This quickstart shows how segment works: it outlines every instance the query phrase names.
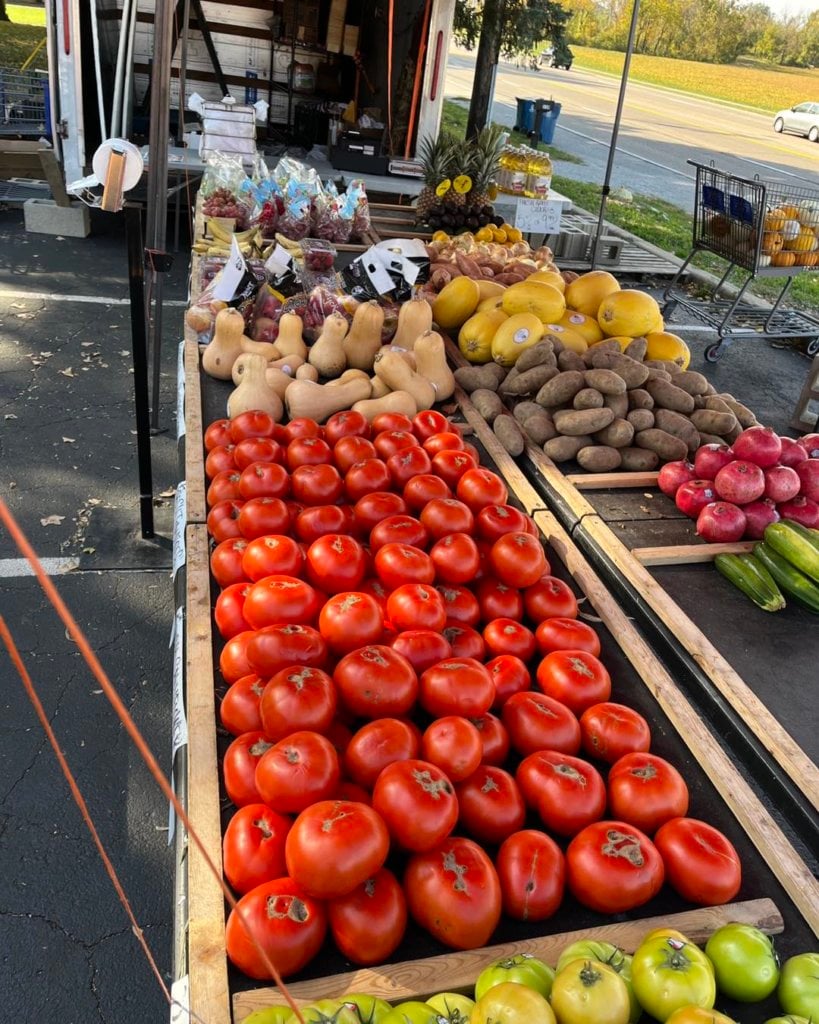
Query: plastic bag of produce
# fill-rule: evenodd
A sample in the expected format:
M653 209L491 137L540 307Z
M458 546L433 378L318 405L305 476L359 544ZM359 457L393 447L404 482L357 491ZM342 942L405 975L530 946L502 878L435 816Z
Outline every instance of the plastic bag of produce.
M316 238L335 243L344 243L349 241L353 227L353 219L345 211L342 199L333 186L333 190L323 189L313 198L312 205L313 231Z
M359 240L369 231L371 226L369 204L363 180L357 179L351 182L345 194L342 208L344 216L350 218L352 222L352 237Z
M238 273L228 266L229 261L225 259L223 268L217 271L195 302L188 309L185 316L186 325L196 331L200 343L207 343L211 338L216 314L223 308L230 307L237 308L242 314L246 322L250 323L253 313L256 296L265 279L263 264L258 260L244 261L244 265Z
M220 217L234 220L236 229L243 230L249 226L253 202L247 191L248 176L244 168L240 154L215 152L207 156L201 189L203 200L203 212L206 217Z

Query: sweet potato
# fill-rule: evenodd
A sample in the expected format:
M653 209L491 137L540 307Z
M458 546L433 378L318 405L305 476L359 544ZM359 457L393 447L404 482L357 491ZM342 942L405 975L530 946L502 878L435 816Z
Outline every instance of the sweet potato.
M604 395L616 395L623 394L626 390L626 382L614 370L598 368L585 370L584 379L587 387L593 388Z
M621 460L621 469L625 471L634 472L646 472L653 471L659 465L659 457L656 452L636 447L626 447L619 449Z
M456 251L455 256L455 260L458 267L463 275L474 279L478 279L482 277L481 270L478 264L472 259L461 251Z
M568 410L556 412L553 417L558 432L565 435L576 436L595 433L612 423L615 418L614 412L606 407L597 409L575 410Z
M621 463L621 457L617 448L604 445L586 446L578 451L576 458L582 468L590 472L608 472L618 469Z
M556 437L546 442L544 446L544 453L557 464L572 460L582 448L593 445L593 437L586 435L580 436L564 436Z
M657 428L652 428L635 433L635 439L636 446L655 452L663 462L685 459L688 453L688 447L685 442Z
M689 414L694 411L694 404L693 397L681 389L676 387L670 382L654 380L649 380L646 384L646 389L654 399L656 406L685 414Z
M480 414L488 423L492 423L497 416L503 411L503 404L497 393L484 388L480 388L471 393L470 397L477 410Z
M539 390L536 396L536 402L546 408L553 407L572 400L575 394L585 386L584 375L578 371L563 371L544 384Z
M525 439L520 426L513 417L507 414L498 415L493 424L493 430L499 441L510 455L517 456L523 453L525 446Z
M603 445L615 448L627 447L632 443L635 432L634 426L625 419L616 418L609 425L595 433L596 440Z
M592 387L587 387L582 389L575 395L572 404L574 409L579 410L603 407L604 403L603 395L597 390Z

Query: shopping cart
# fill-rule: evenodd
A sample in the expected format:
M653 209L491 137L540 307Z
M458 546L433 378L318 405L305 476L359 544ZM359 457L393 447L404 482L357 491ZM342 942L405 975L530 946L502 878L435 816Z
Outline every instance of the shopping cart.
M780 308L795 276L819 271L819 189L781 182L742 178L709 165L688 161L696 170L696 193L692 250L664 293L664 315L679 306L716 331L719 341L705 350L707 361L717 361L724 345L741 336L808 340L808 355L819 351L819 321L801 312ZM694 300L676 289L695 254L703 251L711 252L727 261L727 269L707 300ZM771 309L741 302L746 290L755 277L784 279L784 283ZM718 295L734 268L747 272L735 299L718 299Z
M22 71L0 67L0 136L28 137L51 136L50 111L48 88L48 74L43 71Z

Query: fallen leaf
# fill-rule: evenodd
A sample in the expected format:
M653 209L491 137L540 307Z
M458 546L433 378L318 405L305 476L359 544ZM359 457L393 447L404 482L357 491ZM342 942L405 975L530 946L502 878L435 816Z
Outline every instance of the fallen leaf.
M63 436L61 440L65 443L74 443L77 439Z
M646 493L644 492L643 496L648 499L653 499L654 495L650 493Z
M127 350L120 350L120 353L119 351L120 356L125 357L129 356L131 353Z
M101 499L94 497L92 497L88 499L88 504L93 505L97 505L101 504Z
M167 489L159 494L159 497L166 498L174 496L176 492L176 488L171 487Z
M19 313L15 314L16 318L27 320L35 318L35 313L25 312L23 313Z
M95 547L83 547L82 551L86 554L92 554L96 551Z
M89 347L93 346L94 343L91 341L85 341L81 342L81 347Z
M4 415L4 419L7 420L15 420L18 418L16 414L10 413Z
M76 376L71 367L69 367L58 371L60 374L70 378L72 378Z
M41 526L60 525L65 518L63 515L51 515L40 519Z
M39 356L43 358L49 358L53 356L53 352L49 351L41 351L40 353L39 351Z

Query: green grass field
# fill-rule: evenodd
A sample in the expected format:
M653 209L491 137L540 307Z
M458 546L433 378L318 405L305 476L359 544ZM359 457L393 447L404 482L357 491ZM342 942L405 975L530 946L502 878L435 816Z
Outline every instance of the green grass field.
M6 10L11 22L20 25L28 25L45 27L45 11L44 7L32 7L15 4L6 4Z
M11 4L7 4L7 11L11 22L0 22L0 67L15 69L19 69L45 35L45 12L43 8L34 8ZM43 49L34 62L34 66L44 66L45 57Z
M465 137L468 111L466 106L453 100L444 100L441 124L441 129L460 138ZM552 159L578 164L584 163L583 159L551 145L546 147ZM522 133L510 130L510 144L529 144L528 137Z

